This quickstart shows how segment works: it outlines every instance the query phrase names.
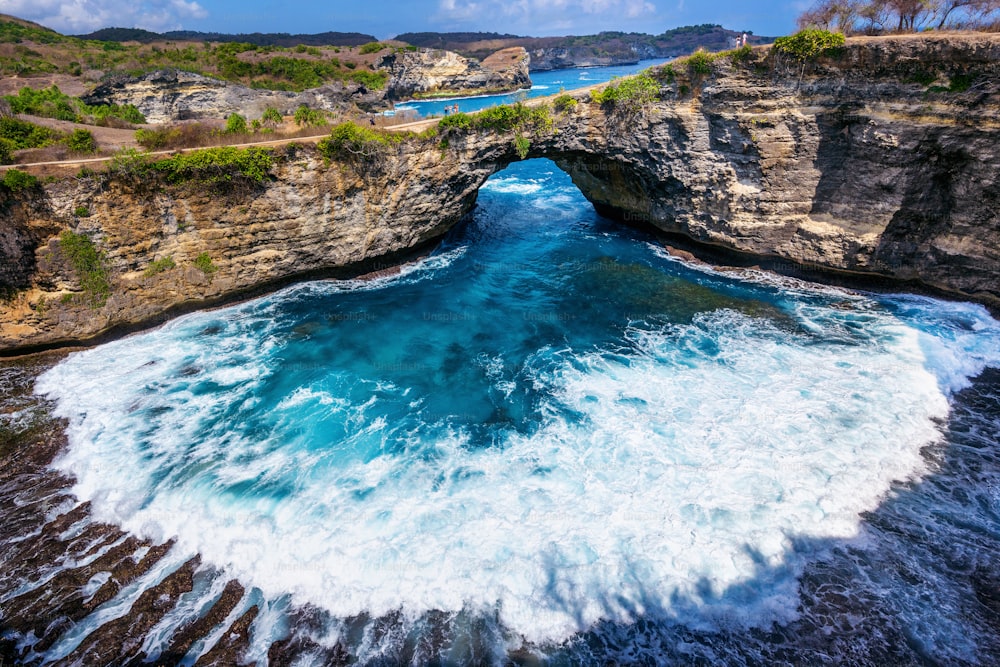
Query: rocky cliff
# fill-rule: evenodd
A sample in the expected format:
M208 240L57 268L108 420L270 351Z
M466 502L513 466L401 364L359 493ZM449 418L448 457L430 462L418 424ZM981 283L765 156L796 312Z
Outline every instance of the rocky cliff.
M382 58L377 68L389 74L385 89L372 89L351 80L332 83L298 93L254 88L180 70L165 69L138 76L119 75L101 84L83 99L90 105L134 104L152 124L194 119L221 119L235 112L250 118L259 118L268 106L290 116L302 103L314 109L338 111L355 105L368 112L387 108L390 102L409 99L415 96L489 93L514 91L531 85L528 70L529 57L522 47L502 49L479 62L448 51L435 50L395 52Z
M258 89L180 70L160 70L136 77L117 76L95 88L84 100L89 104L99 105L116 104L133 104L142 112L149 123L165 123L178 120L201 119L221 119L235 112L250 118L259 118L267 107L273 107L290 116L300 104L305 104L315 109L335 111L353 103L363 108L374 108L384 104L384 92L370 90L355 82L338 82L299 93Z
M532 86L528 71L529 56L521 46L499 50L480 62L463 57L453 52L441 50L405 51L384 56L379 65L390 73L388 93L390 99L397 100L442 94L480 94L512 91Z
M530 134L529 157L551 157L600 210L628 223L643 224L782 269L816 268L819 276L833 273L900 281L1000 306L1000 35L944 36L852 40L837 55L802 64L760 48L744 61L715 60L711 73L699 74L680 65L662 73L658 99L640 106L599 106L581 94L577 106L555 114L553 130ZM196 183L128 183L110 176L60 180L24 195L6 194L0 236L7 300L0 308L0 349L11 350L78 340L324 271L358 272L378 268L444 233L471 209L482 181L519 157L509 132L451 129L442 137L411 138L372 160L326 163L312 146L283 151L263 184L222 190ZM58 236L68 229L91 240L107 268L110 295L103 303L86 298L82 277Z

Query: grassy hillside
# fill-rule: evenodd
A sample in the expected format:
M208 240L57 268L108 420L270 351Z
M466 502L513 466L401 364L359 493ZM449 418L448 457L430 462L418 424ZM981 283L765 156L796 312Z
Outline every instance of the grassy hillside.
M163 40L143 43L107 41L66 36L33 23L0 14L0 76L19 76L29 85L31 76L58 74L80 76L86 73L92 79L114 73L137 75L163 68L175 68L263 88L298 91L337 81L353 81L374 89L385 87L386 74L375 71L375 62L390 49L403 49L402 45L369 43L359 46L261 46L245 42L179 41Z

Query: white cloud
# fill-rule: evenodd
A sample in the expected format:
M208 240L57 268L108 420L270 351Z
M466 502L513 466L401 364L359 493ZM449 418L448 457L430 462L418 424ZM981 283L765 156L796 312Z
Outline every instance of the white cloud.
M31 20L64 33L73 34L86 33L103 27L135 27L158 31L182 28L185 20L206 18L209 14L196 0L0 0L0 12Z
M466 24L475 24L476 29L499 30L517 29L522 30L536 30L541 26L552 27L558 24L569 27L575 24L573 17L582 16L588 19L600 18L606 21L634 20L654 17L657 11L655 5L647 0L439 0L439 12L435 18L438 22L449 25ZM484 17L502 17L504 26L482 28Z

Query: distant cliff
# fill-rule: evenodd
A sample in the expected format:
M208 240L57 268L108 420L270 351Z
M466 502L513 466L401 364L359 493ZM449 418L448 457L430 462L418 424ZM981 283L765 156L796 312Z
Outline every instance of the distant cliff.
M304 277L381 269L442 235L471 209L484 179L522 156L552 158L600 211L629 224L644 224L692 241L698 247L723 249L749 262L769 262L778 270L805 270L818 279L835 274L933 290L1000 306L1000 34L854 38L835 55L803 63L761 47L737 63L720 57L708 69L678 63L659 74L657 99L637 106L597 104L581 93L577 105L551 112L551 129L454 128L441 134L351 148L330 163L311 145L278 150L267 177L257 183L220 188L195 181L130 180L125 176L65 178L19 194L1 190L0 250L7 298L0 307L0 351L79 341ZM86 281L67 241L90 242L106 271L107 299L88 299Z
M390 73L387 92L390 99L401 100L415 97L461 93L485 93L508 92L531 86L528 64L528 55L523 48L515 47L500 50L489 55L480 62L443 50L429 50L396 52L383 57L378 66Z
M267 107L274 107L286 115L292 114L299 105L330 111L344 110L356 106L369 112L388 108L391 102L422 96L479 93L509 92L530 86L527 54L520 46L499 51L479 62L451 52L436 50L411 51L399 50L382 57L375 72L384 72L385 87L374 88L352 80L338 81L301 92L278 91L256 88L175 69L164 69L138 76L119 75L111 77L83 99L91 105L134 104L151 123L207 118L221 119L235 112L251 118L259 118Z
M529 37L491 33L438 33L430 32L401 34L396 39L421 47L447 49L470 57L481 58L498 49L516 46L525 48L531 54L530 71L541 71L577 67L586 67L631 64L643 59L670 58L689 54L700 48L716 51L732 48L736 39L743 33L711 24L675 28L656 35L640 33L602 32L594 35L555 37ZM751 36L748 40L755 45L769 43L772 38Z

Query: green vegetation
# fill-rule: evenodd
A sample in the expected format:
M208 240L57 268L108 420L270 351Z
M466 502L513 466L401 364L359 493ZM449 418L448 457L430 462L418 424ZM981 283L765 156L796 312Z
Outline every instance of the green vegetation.
M513 143L516 152L521 159L525 159L527 157L531 144L530 138L518 135L514 138Z
M685 59L684 60L688 70L693 77L709 76L712 72L712 65L714 57L703 49L699 49Z
M92 153L97 151L97 144L93 135L90 131L82 129L75 129L66 139L66 144L70 151L81 153Z
M90 209L86 206L82 205L78 206L74 209L74 216L79 217L90 217Z
M15 118L3 116L0 120L0 138L10 143L11 150L38 148L50 145L58 140L62 135L57 131Z
M548 106L528 106L520 102L512 105L502 105L486 109L474 115L472 125L473 129L492 131L500 133L515 132L529 132L538 133L550 131L554 125Z
M788 55L801 62L813 60L826 55L834 55L845 43L845 36L841 33L836 33L823 30L810 28L798 32L790 36L777 38L774 43L773 51Z
M116 153L108 163L105 174L135 183L141 183L150 172L152 163L148 155L144 152L131 148L123 148Z
M388 47L388 45L378 42L371 42L361 46L359 49L359 53L363 55L368 54L376 53Z
M173 268L176 266L172 256L167 256L152 262L143 272L143 277L151 277L158 274ZM208 265L211 265L211 261L209 258Z
M4 174L3 178L0 182L6 189L13 193L18 193L30 190L38 187L39 183L38 179L34 176L18 169L8 169Z
M226 119L226 126L224 132L227 134L247 134L249 131L245 117L237 113L231 113Z
M134 105L87 105L79 99L62 93L58 87L54 85L48 88L36 90L27 87L21 88L17 95L8 95L3 98L10 104L13 114L28 114L74 122L92 124L108 124L110 118L115 118L127 123L138 124L145 123L145 117Z
M267 107L261 117L261 122L266 125L273 126L279 125L283 122L283 118L279 111L272 107Z
M326 159L333 160L338 159L353 162L360 162L369 163L385 156L389 147L403 142L408 137L404 134L381 131L360 126L352 122L345 122L339 124L332 129L330 136L320 141L317 145L317 149Z
M256 147L240 148L224 146L178 154L151 164L153 169L166 175L168 181L175 183L192 180L215 185L224 185L240 182L262 184L268 177L274 162L273 155L270 150Z
M97 249L90 238L86 235L66 230L60 235L59 244L61 250L68 260L76 273L81 287L91 307L102 307L110 294L110 282L103 255Z
M4 138L0 138L0 164L10 164L13 160L13 154L14 150L13 142Z
M571 96L567 94L557 96L553 101L553 105L556 111L563 113L570 111L577 106L578 102Z
M443 117L438 123L437 128L441 133L453 128L462 130L471 128L473 124L473 116L463 112L459 112Z
M213 263L209 253L201 253L194 260L193 265L207 275L210 276L218 271L218 267Z
M296 110L294 116L295 123L300 126L317 126L325 124L327 120L325 113L321 111L312 109L305 104L301 104Z
M595 90L591 92L592 101L612 110L628 113L637 113L647 104L659 98L659 84L647 71L630 77L615 79L602 90Z

